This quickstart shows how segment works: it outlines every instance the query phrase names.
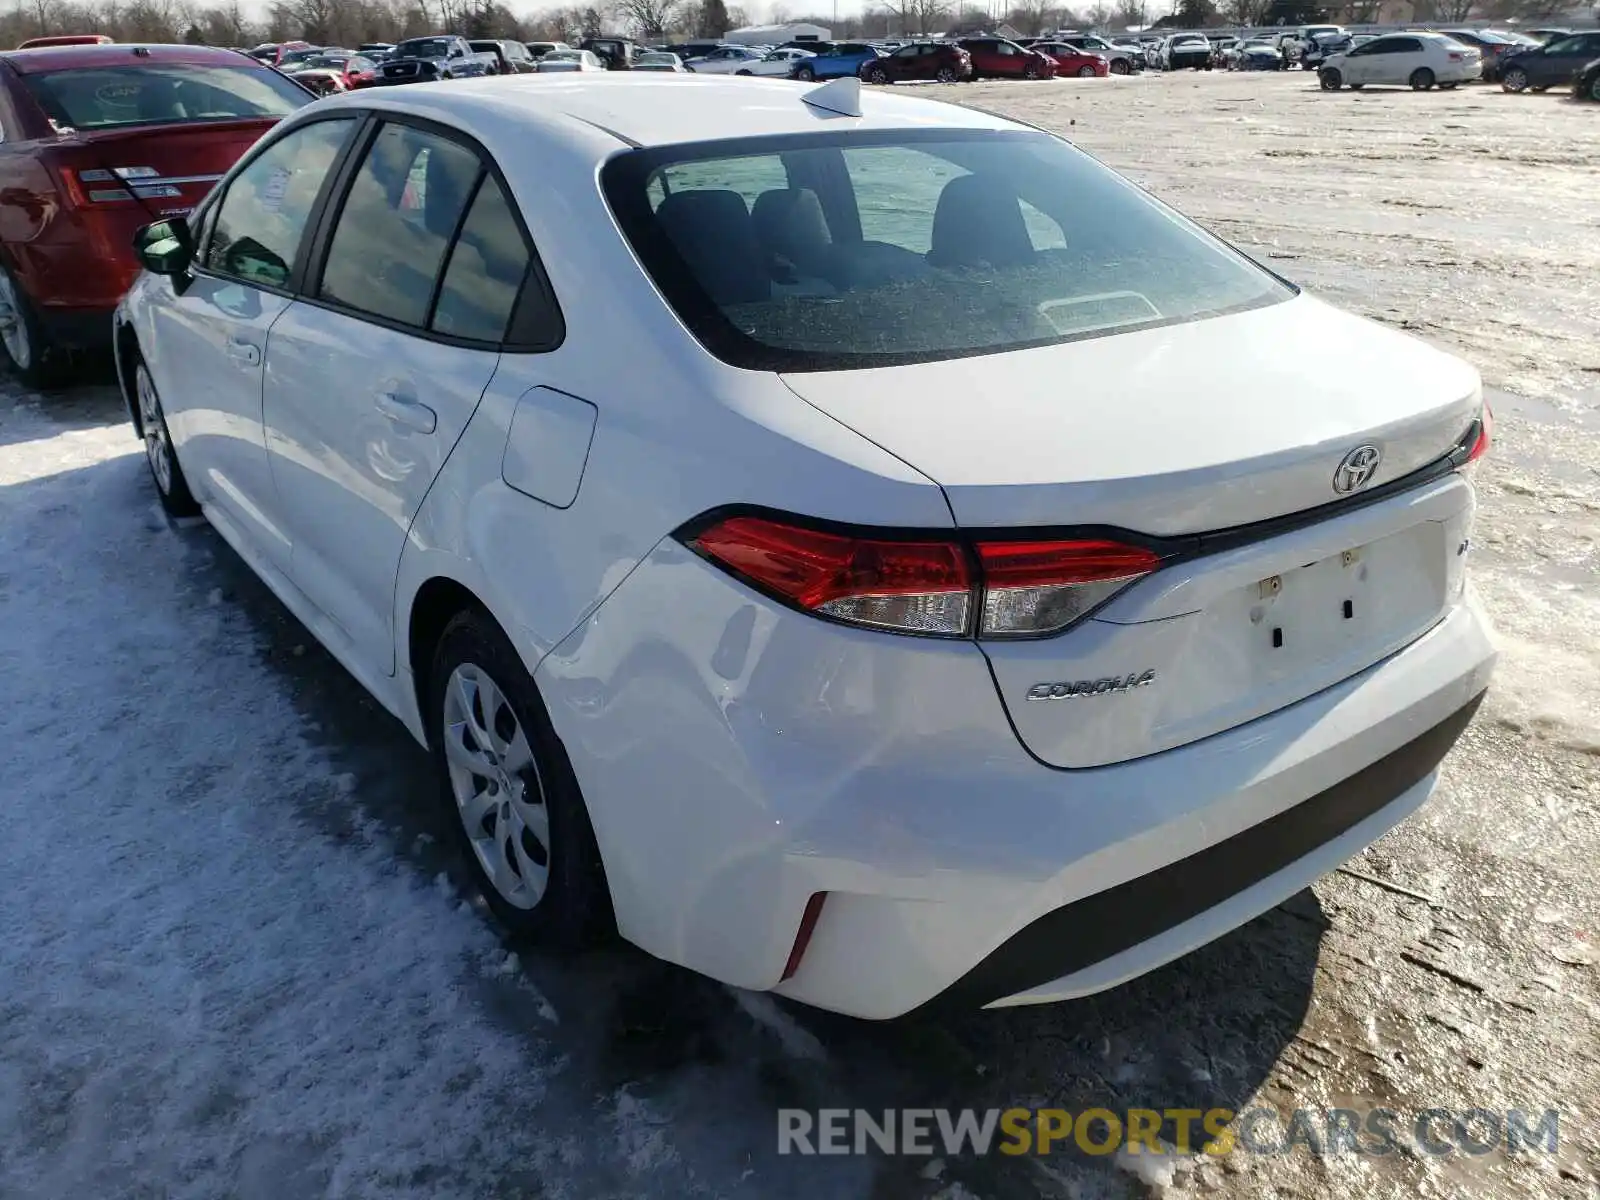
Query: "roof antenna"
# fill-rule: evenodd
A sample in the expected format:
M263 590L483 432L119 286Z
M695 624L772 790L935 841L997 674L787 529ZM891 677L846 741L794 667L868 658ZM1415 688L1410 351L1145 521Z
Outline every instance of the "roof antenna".
M802 97L804 103L827 112L850 117L858 117L862 115L860 99L861 87L860 80L853 76L844 76L807 91Z

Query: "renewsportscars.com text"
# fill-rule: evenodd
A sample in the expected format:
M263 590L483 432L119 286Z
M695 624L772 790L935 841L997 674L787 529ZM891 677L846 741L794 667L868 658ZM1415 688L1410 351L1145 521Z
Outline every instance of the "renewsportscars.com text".
M1346 1108L1298 1109L1286 1114L1266 1107L1236 1111L1222 1108L1111 1109L910 1109L871 1111L856 1109L778 1109L778 1153L810 1155L889 1154L918 1156L974 1154L1043 1155L1075 1151L1098 1156L1114 1152L1220 1156L1236 1152L1277 1155L1300 1152L1319 1156L1392 1154L1405 1149L1427 1155L1484 1155L1495 1151L1556 1153L1559 1139L1559 1114L1554 1108L1540 1111L1432 1108L1409 1113L1380 1107L1364 1111Z

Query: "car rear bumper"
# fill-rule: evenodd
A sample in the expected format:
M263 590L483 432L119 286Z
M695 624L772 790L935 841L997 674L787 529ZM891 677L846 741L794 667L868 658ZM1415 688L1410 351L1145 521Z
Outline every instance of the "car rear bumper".
M1338 685L1226 733L1129 762L1083 770L1050 769L1028 755L1007 722L983 657L974 643L902 637L836 626L771 604L672 542L663 542L588 620L541 663L535 674L590 807L622 934L652 953L742 987L763 989L868 1019L893 1017L939 998L971 1006L1046 1001L1110 987L1182 954L1281 902L1389 828L1426 799L1436 767L1486 687L1495 657L1482 616L1469 597L1412 645ZM827 896L796 971L783 978L809 900ZM1197 883L1215 866L1224 882Z

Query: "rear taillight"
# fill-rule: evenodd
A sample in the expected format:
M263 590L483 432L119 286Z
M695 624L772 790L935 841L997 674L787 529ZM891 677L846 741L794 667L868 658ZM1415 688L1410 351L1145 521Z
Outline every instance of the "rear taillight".
M1490 448L1492 441L1493 418L1491 409L1486 402L1483 407L1479 418L1469 435L1468 451L1462 467L1470 467L1485 455Z
M1063 630L1121 590L1160 566L1160 556L1147 549L1104 540L1065 540L1061 541L981 542L976 545L983 584L980 635L1000 637L1038 636Z
M1448 60L1454 62L1460 62L1464 61L1464 55L1458 52L1447 52Z
M135 196L112 171L98 168L82 169L59 167L59 172L62 184L62 190L69 205L76 208L135 201Z
M1019 638L1045 636L1064 630L1136 580L1160 567L1162 559L1152 550L1105 540L985 540L974 542L821 530L764 517L738 516L722 519L685 538L686 544L708 560L763 591L803 611L850 624L923 636Z
M964 550L956 543L862 537L798 527L758 517L729 517L692 537L690 546L719 565L804 610L854 624L921 634L956 636L967 632L972 602L972 582Z

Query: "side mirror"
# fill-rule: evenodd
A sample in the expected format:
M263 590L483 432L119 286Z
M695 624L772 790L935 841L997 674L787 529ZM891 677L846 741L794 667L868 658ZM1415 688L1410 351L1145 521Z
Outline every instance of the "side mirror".
M143 267L156 275L179 276L186 274L194 258L194 241L187 219L183 217L174 217L144 226L135 234L134 245L137 256Z

